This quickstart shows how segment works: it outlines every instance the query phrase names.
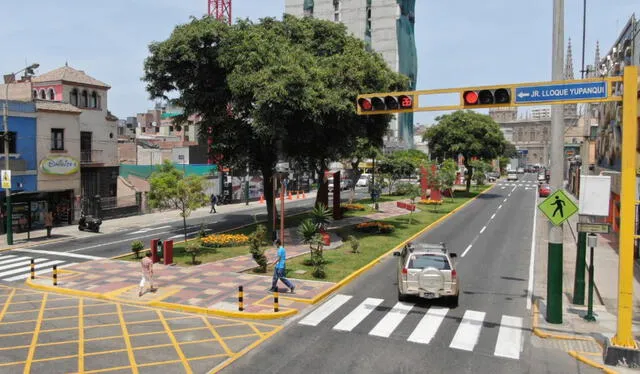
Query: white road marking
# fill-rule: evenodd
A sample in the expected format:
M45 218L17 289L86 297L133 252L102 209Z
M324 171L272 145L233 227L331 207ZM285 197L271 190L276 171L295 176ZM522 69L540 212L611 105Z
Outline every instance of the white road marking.
M0 277L4 277L5 276L25 272L26 268L22 268L20 269L16 269L0 273ZM40 267L51 266L63 263L65 262L60 260L54 260L56 261L51 261L42 263L38 265ZM40 262L37 260L41 260L41 259L35 259L34 263L35 262ZM42 260L46 260L47 259L43 259Z
M367 298L337 324L333 328L334 330L345 331L350 331L354 328L361 322L380 304L384 301L383 299L371 298Z
M485 317L485 312L474 311L472 310L467 310L464 315L462 320L449 347L452 348L468 351L472 351L477 343L481 330L483 321Z
M468 252L471 249L472 245L473 244L469 244L466 248L461 255L461 257L464 257Z
M490 220L495 218L496 214L494 213L490 218Z
M103 257L93 256L87 255L77 254L66 252L48 251L42 250L28 249L18 248L11 251L23 252L37 254L45 254L55 256L74 258L92 260L99 260L106 259Z
M384 337L389 337L392 333L407 315L412 308L413 304L398 302L392 309L392 310L387 313L369 333L369 335Z
M13 269L11 268L22 267L24 268L21 270L29 270L28 267L30 264L30 259L27 257L23 257L25 258L21 258L21 261L8 264L7 264L0 266L0 270ZM33 260L35 261L33 262L38 263L44 261L45 261L49 260L45 258L38 258Z
M515 359L519 359L520 353L522 349L522 327L523 323L522 318L505 315L502 315L501 322L494 354L496 356Z
M481 234L486 230L487 226L486 225L484 226L483 227L480 231L480 235Z
M407 340L411 342L423 344L429 344L435 335L439 327L440 326L449 310L448 308L431 307L420 321Z
M311 326L316 326L328 316L349 300L353 297L352 296L340 294L338 294L323 304L300 321L299 324Z
M502 204L498 206L498 209L501 209L502 208Z
M144 228L140 230L134 232L128 233L125 235L129 235L145 233L151 231L159 230L167 228L171 228L171 226L160 226L162 227L150 228Z
M505 202L507 201L507 198L506 198L502 201Z
M3 264L17 261L21 260L25 258L24 256L17 257L14 255L9 255L5 256L0 257L4 259L5 260L0 261L0 264Z
M13 277L5 278L4 280L10 282L25 279L29 277L30 277L30 272L26 272L28 273L18 275ZM52 272L52 268L48 268L44 269L35 271L35 275L40 275L46 273ZM65 268L74 265L76 265L76 263L67 263L57 267L59 269Z
M503 190L507 187L501 187L502 191Z
M527 290L527 295L526 306L527 310L530 310L532 305L534 274L535 253L536 249L536 234L537 206L537 202L538 198L536 194L534 208L532 235L532 238L529 269L529 276Z

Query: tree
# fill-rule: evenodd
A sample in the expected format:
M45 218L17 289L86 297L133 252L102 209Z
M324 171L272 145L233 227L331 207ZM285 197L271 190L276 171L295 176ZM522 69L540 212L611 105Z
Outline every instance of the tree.
M452 200L453 198L453 187L455 183L458 168L456 163L453 159L448 159L443 161L438 172L438 178L439 184L443 190L448 190Z
M460 153L464 158L464 164L468 172L466 176L466 189L469 193L473 171L470 161L474 158L485 160L491 160L503 154L507 143L497 123L491 117L471 111L458 111L435 118L437 123L425 132L424 138L428 143L432 156L441 160L449 158L455 160Z
M389 180L389 194L391 194L394 185L400 178L407 178L414 174L417 167L413 164L411 159L393 153L381 159L378 166L379 170L385 178Z
M365 138L379 147L392 116L357 116L355 108L355 99L358 93L390 91L407 87L408 80L390 69L379 55L366 50L363 42L349 35L344 25L310 18L300 19L287 15L280 21L267 17L258 22L240 21L231 26L207 16L176 27L167 40L149 45L150 56L145 61L143 78L152 99L170 99L185 112L175 120L184 121L191 115L198 115L201 136L211 141L212 156L218 164L234 168L247 166L262 173L269 224L273 213L273 168L280 157L314 168L322 174L327 169L328 161L351 155L357 138ZM328 206L328 187L322 182L317 200Z
M486 175L491 169L491 165L485 161L477 160L471 160L470 164L474 171L473 178L476 182L477 185L483 185L486 179Z
M202 177L196 176L185 177L183 173L176 168L170 161L166 161L161 165L160 169L152 174L149 179L150 186L149 199L150 206L154 208L165 209L175 209L179 210L179 214L183 219L183 229L185 243L187 240L187 227L186 220L194 210L206 204L207 200L203 192L204 188L204 181Z
M144 245L142 241L138 240L135 240L131 242L131 251L135 253L136 259L139 259L139 253L144 249Z
M266 257L264 254L264 248L262 248L266 235L266 229L264 225L258 225L255 232L252 233L249 237L249 242L250 252L254 260L258 265L256 272L262 273L266 273L267 269L268 262Z
M196 265L198 264L196 261L196 257L201 253L202 249L200 240L196 240L190 242L186 244L185 248L185 252L190 255L191 255L192 259L192 265Z

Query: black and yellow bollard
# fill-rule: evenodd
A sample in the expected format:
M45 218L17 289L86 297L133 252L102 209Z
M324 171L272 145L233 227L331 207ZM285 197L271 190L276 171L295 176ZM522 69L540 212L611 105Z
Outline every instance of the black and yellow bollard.
M243 286L239 286L238 291L238 307L239 311L244 311L243 292Z
M35 263L33 257L30 262L30 276L31 280L34 280L35 278Z
M53 285L56 286L57 286L57 274L58 276L57 269L57 265L53 265Z
M274 291L274 312L278 312L279 310L279 293L278 291Z

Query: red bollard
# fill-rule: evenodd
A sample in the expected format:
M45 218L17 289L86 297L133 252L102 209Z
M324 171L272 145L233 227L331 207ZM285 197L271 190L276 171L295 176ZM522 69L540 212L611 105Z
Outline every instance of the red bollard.
M152 263L156 263L159 261L158 257L157 246L159 239L153 239L152 238L151 243L152 262Z
M163 253L164 263L166 265L171 265L173 262L173 240L167 240L165 241L164 242L164 249Z

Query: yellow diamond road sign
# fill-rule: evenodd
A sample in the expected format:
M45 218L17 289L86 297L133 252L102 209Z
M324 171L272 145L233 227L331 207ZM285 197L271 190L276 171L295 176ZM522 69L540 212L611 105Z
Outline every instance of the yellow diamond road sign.
M537 206L547 217L556 226L560 225L570 217L578 212L578 208L574 202L560 189L552 194Z

